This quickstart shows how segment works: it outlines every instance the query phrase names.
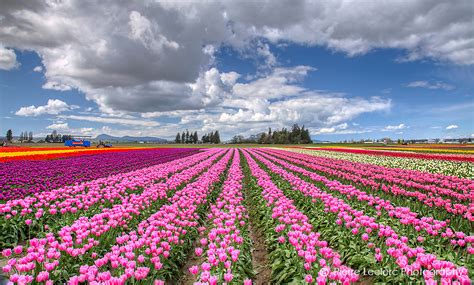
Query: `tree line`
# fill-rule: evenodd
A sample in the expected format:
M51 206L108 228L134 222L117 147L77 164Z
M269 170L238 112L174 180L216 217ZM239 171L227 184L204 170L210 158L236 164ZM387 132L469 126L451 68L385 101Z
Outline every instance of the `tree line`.
M57 143L62 143L73 138L72 137L71 135L64 134L64 135L60 134L55 130L50 134L46 135L45 139L43 140L38 141L40 142ZM18 141L23 143L24 142L33 142L34 136L33 138L33 133L32 131L26 132L28 131L23 131L25 132L21 132ZM6 137L5 137L7 142L12 142L14 137L13 136L13 132L10 128L6 133Z
M73 138L72 137L71 135L63 135L59 134L55 129L50 135L46 135L45 140L45 142L52 143L62 143Z
M243 136L234 136L231 141L231 143L247 143L270 144L306 144L313 143L308 129L303 126L300 128L298 124L294 124L290 131L286 128L282 128L281 130L277 130L273 131L269 127L268 132L257 134L259 135L253 135L248 138L244 138Z
M19 139L20 142L32 142L33 140L33 133L32 131L28 132L24 131L26 132L21 132Z
M211 132L203 135L200 141L196 130L194 133L187 130L184 132L180 133L178 132L175 139L175 143L190 144L205 143L218 144L221 142L220 138L219 131Z
M300 128L298 124L294 124L290 131L286 128L273 131L270 127L267 132L258 134L245 138L243 136L239 135L233 137L230 142L235 144L240 143L276 144L307 144L312 143L309 131L303 126ZM220 135L218 130L207 133L202 136L200 141L199 139L197 131L191 132L187 130L180 133L178 131L174 142L184 144L193 144L204 143L217 144L221 143ZM53 132L45 137L44 141L50 143L61 143L66 141L72 139L72 135L61 135L55 129ZM19 141L24 142L29 142L33 141L33 133L31 132L22 132L20 135ZM13 140L13 134L11 129L7 131L6 140L10 142Z
M33 136L33 132L31 131L27 132L26 130L25 132L21 132L21 133L18 139L21 142L32 142L34 138ZM6 138L6 141L11 142L13 141L13 132L10 128L9 130L7 130L5 138Z

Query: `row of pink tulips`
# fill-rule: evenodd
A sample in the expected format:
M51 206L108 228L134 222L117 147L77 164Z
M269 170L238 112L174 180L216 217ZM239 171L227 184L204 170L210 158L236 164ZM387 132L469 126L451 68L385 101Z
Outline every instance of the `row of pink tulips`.
M364 201L369 206L375 207L379 216L382 215L382 209L391 217L397 218L403 224L412 226L417 231L423 231L432 236L450 240L452 245L467 248L468 254L474 254L474 237L459 231L455 231L448 226L448 221L440 221L430 217L424 217L418 218L418 213L412 211L407 207L394 207L390 201L371 195L359 190L351 185L345 185L336 180L332 180L287 162L284 160L268 155L266 151L259 151L259 154L273 162L275 162L292 171L303 175L310 178L315 181L322 182L331 190L346 196L350 199L353 198L359 201ZM297 164L300 161L293 159L286 159ZM424 238L420 236L418 239L423 240Z
M390 177L390 182L412 188L420 187L420 190L424 188L429 191L427 186L435 186L435 189L446 190L448 189L458 193L471 195L474 190L474 182L470 179L453 176L447 176L442 174L425 172L405 169L385 167L366 163L352 162L360 172L361 174L369 172L375 177L386 179L387 176ZM313 157L317 157L321 165L342 167L348 162L345 160L335 159L312 156Z
M126 173L118 174L72 186L68 186L38 193L32 196L19 199L11 200L4 204L0 204L0 213L7 219L20 215L24 220L31 218L39 219L46 213L50 215L54 215L70 213L74 213L87 210L94 205L107 202L114 203L115 199L119 199L128 194L127 190L135 190L139 187L144 187L166 177L177 170L192 166L201 160L215 154L218 150L208 150L210 151L204 152L170 162Z
M200 162L198 166L186 169L181 172L183 165L188 165L183 161L155 171L157 172L170 173L172 168L176 173L169 178L167 182L163 183L153 184L147 187L138 195L132 194L122 198L120 202L111 208L106 208L100 213L89 218L84 216L75 221L71 226L65 226L57 233L58 239L51 233L47 234L47 239L30 239L27 255L21 258L12 258L7 266L3 268L4 272L11 273L12 269L19 274L12 276L13 280L30 275L38 280L40 272L51 272L60 262L64 264L68 256L75 257L88 258L87 252L93 250L101 243L105 247L109 237L114 235L113 229L126 229L128 222L136 218L143 211L159 200L166 201L169 192L174 190L180 185L189 181L199 173L210 166L223 151L216 153L209 158L203 161L200 155L196 157L195 163ZM3 255L8 256L11 250L5 250ZM94 252L90 255L95 258L98 254ZM30 266L22 266L28 264Z
M147 187L138 195L133 194L125 197L117 204L110 208L105 209L100 213L90 218L82 217L72 224L61 229L58 234L63 243L59 244L67 246L65 251L71 256L84 255L86 251L99 242L95 237L99 238L110 230L119 226L127 229L127 222L134 218L156 201L161 200L167 200L167 196L178 187L188 182L204 170L213 164L221 152L217 153L203 161L200 161L198 165L176 173L170 177L164 182L151 185ZM161 171L169 172L169 170L161 169ZM87 244L83 244L86 240Z
M153 273L155 277L160 274L160 270L165 268L166 259L172 255L172 249L184 243L187 232L192 228L198 226L199 216L196 212L199 206L207 203L207 197L212 187L220 178L232 156L233 151L228 151L220 161L215 164L203 175L197 180L177 192L169 199L173 204L163 206L155 213L139 224L137 229L116 238L117 244L102 257L96 258L93 265L81 265L80 274L69 278L69 284L76 284L84 282L94 283L123 284L128 280L143 280L149 278L149 273ZM164 281L156 280L158 284Z
M467 194L455 194L462 197L462 200L470 201L469 205L452 202L453 195L451 198L443 198L442 195L447 194L445 190L441 190L435 186L427 186L429 190L427 194L416 190L408 190L392 184L383 182L392 180L389 172L376 178L371 173L371 171L364 171L363 174L355 174L360 172L358 169L359 165L348 161L341 163L334 159L335 163L323 162L319 157L289 152L275 151L272 153L279 153L286 156L301 161L298 163L312 169L318 171L357 183L362 185L371 187L375 191L381 190L389 194L411 197L430 207L436 207L444 209L448 212L462 217L470 221L474 221L474 192L472 190ZM376 181L379 178L382 182ZM407 180L411 178L406 177Z
M240 271L239 262L242 263L241 259L241 255L249 255L248 248L245 248L246 244L241 229L247 226L248 215L246 209L242 203L244 199L242 191L242 186L243 174L240 165L240 157L239 152L235 152L231 167L228 173L228 177L223 185L221 193L214 204L211 207L208 219L211 224L206 232L208 234L200 240L200 246L195 248L194 251L197 256L206 255L205 261L200 264L190 267L189 270L193 275L199 275L197 284L207 284L214 285L232 281L237 282L234 276L237 273L238 280L246 284L253 284L250 279L243 280L245 273Z
M93 215L101 212L103 207L111 207L121 199L133 193L139 193L144 187L163 180L175 170L189 167L214 154L216 150L210 150L185 158L143 169L86 182L73 186L68 186L58 189L37 193L33 196L9 201L4 204L0 204L0 222L4 224L4 229L10 234L0 240L0 249L10 247L25 239L39 236L49 231L58 231L63 226L68 225L83 215ZM159 171L162 169L169 171L167 172Z
M341 170L355 177L361 177L369 180L371 184L377 184L381 181L399 187L418 190L430 196L440 196L461 201L468 201L474 197L474 181L464 178L456 178L456 182L449 181L454 177L448 176L444 176L440 174L434 174L411 170L406 170L396 169L373 165L334 159L318 157L316 156L301 154L301 155L322 167L335 170Z
M319 239L320 234L312 230L312 226L308 221L308 217L296 209L292 200L288 199L283 193L272 181L270 177L265 171L260 168L247 151L243 151L249 165L252 175L257 178L257 183L262 189L262 196L267 202L267 206L271 208L273 213L271 218L276 219L281 223L274 230L282 234L279 239L279 243L289 243L304 261L304 267L308 273L305 277L306 283L312 283L314 280L313 272L317 275L316 280L318 284L326 284L328 277L330 282L337 281L343 283L356 282L359 276L351 269L343 265L339 254L328 246L327 242Z
M295 191L300 191L304 196L311 197L314 202L320 201L324 204L326 212L336 213L339 218L336 225L348 227L354 235L361 234L361 240L368 241L372 235L375 240L375 235L380 240L384 240L387 254L392 257L400 269L408 273L421 270L427 272L424 276L424 281L428 284L436 284L435 276L427 273L431 270L438 270L441 283L447 283L458 282L461 284L470 284L470 280L468 274L468 270L463 267L459 267L452 262L440 260L433 254L426 253L425 249L421 247L413 248L408 245L408 237L398 235L391 227L376 222L374 218L365 215L363 211L356 210L342 200L335 197L323 191L293 174L274 164L259 155L256 151L251 151L271 172L277 174L290 183ZM384 258L380 248L376 248L370 247L375 250L375 257L379 262Z

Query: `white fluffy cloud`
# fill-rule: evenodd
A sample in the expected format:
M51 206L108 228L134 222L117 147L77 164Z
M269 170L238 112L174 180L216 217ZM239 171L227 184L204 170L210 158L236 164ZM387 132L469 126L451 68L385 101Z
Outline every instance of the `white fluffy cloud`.
M343 124L336 125L331 127L324 127L317 130L315 134L332 134L341 133L341 132L345 133L348 128L348 124L347 123L343 123Z
M15 114L19 116L28 116L26 117L34 116L38 116L47 114L52 115L57 115L63 112L76 108L76 106L71 106L63 101L56 99L49 99L46 105L40 106L37 107L33 105L25 107L21 107Z
M16 56L15 52L11 49L6 48L0 45L0 69L5 70L10 70L15 68L19 66L19 64L16 60Z
M238 83L233 86L233 91L236 96L247 99L256 98L275 99L287 96L290 96L298 94L305 89L294 84L302 80L309 72L315 69L308 66L298 66L291 68L276 68L270 75L253 81L249 83Z
M345 94L311 91L298 84L307 74L312 69L304 66L297 66L293 68L276 68L270 75L245 83L237 83L230 89L226 86L226 98L220 106L208 112L195 112L188 114L176 113L175 117L181 117L181 124L192 124L189 126L200 128L204 131L215 129L222 130L224 136L237 133L248 134L259 132L268 127L277 128L285 127L297 122L308 127L317 133L329 133L332 129L342 131L343 126L347 127L347 122L365 113L388 111L391 107L391 101L377 97L366 98L350 97ZM156 114L151 114L144 117L152 117ZM355 130L344 130L349 133Z
M260 132L268 127L277 128L286 127L296 122L303 124L316 133L352 133L367 132L363 130L349 130L347 122L365 113L388 111L391 107L391 101L377 97L365 98L353 97L340 93L316 92L302 87L300 83L312 68L304 66L298 66L291 68L276 68L270 75L245 83L236 83L240 75L234 72L226 73L220 73L217 69L212 68L201 75L196 83L189 86L191 93L203 93L207 95L200 97L207 100L206 104L210 106L222 99L222 103L204 109L194 110L149 112L141 113L142 120L132 115L110 116L92 114L88 115L58 115L59 119L66 120L85 121L126 126L139 129L130 129L130 133L138 133L144 129L159 126L159 131L148 129L150 133L170 138L180 129L187 128L204 132L219 129L224 138L229 137L237 133L247 135ZM151 119L161 117L167 117L179 120L179 124L162 124Z
M451 130L460 128L458 126L458 125L453 124L448 126L447 125L446 130Z
M382 131L396 131L401 130L406 128L408 127L404 124L402 123L398 125L389 125L383 128Z
M412 60L426 57L458 64L474 64L474 40L471 33L472 7L469 0L451 2L427 1L292 1L248 1L244 2L224 1L199 2L189 1L165 1L151 2L129 1L122 3L101 1L92 6L77 0L65 1L3 1L0 16L0 41L9 47L36 51L42 57L47 82L43 88L62 90L77 88L85 93L88 99L94 100L104 111L118 110L148 112L153 111L199 109L216 103L215 98L201 98L209 94L191 92L189 85L195 84L212 60L212 51L222 45L228 45L241 50L258 39L264 39L272 43L291 42L314 46L319 45L354 56L378 48L398 48L406 50L406 60ZM258 41L256 53L263 58L267 66L275 66L276 60L267 43ZM13 50L2 49L12 56Z
M327 46L332 49L344 52L351 56L365 53L375 48L399 48L407 50L407 54L404 60L412 60L427 57L450 61L459 64L473 64L473 37L471 32L472 18L472 3L468 1L445 2L435 1L344 1L266 1L238 3L233 2L232 8L227 10L229 19L235 19L235 29L241 31L252 32L274 41L287 40L303 44Z
M389 110L392 102L378 98L354 98L344 94L306 90L299 82L316 68L304 66L281 67L269 44L277 47L288 42L311 46L320 46L352 56L363 54L379 48L397 48L406 51L402 60L415 60L425 58L461 65L474 64L474 40L472 34L472 3L468 0L446 2L430 0L424 1L229 1L136 1L114 2L100 1L91 5L79 0L51 1L4 0L0 13L0 42L10 49L0 48L0 68L10 69L17 65L14 49L36 51L41 58L46 81L42 88L64 91L78 89L104 113L139 113L144 118L160 117L169 112L180 112L181 121L196 125L207 123L207 127L234 124L228 128L256 130L270 121L278 126L297 120L315 129L332 128L365 113ZM222 73L214 67L214 54L222 45L243 52L253 49L264 70L251 80L240 80L240 75L234 72ZM55 114L31 105L18 110L18 115Z
M36 72L42 72L43 71L43 67L41 66L38 66L34 67L33 71Z
M438 89L447 90L445 91L453 90L455 87L449 84L447 84L442 82L438 82L418 81L413 81L406 85L407 87L416 88L425 88L434 90Z
M46 127L47 129L56 130L60 130L60 131L64 130L68 130L69 128L69 127L68 123L56 122L58 123L54 123Z

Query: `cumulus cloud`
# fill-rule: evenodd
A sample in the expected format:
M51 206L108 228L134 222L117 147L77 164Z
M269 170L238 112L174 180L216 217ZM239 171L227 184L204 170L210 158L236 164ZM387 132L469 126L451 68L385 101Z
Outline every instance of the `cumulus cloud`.
M267 43L279 44L288 42L312 46L322 46L354 56L379 48L398 48L406 51L405 61L426 58L463 65L474 64L471 4L469 0L456 1L452 3L435 1L368 1L362 3L349 1L283 1L209 2L175 1L108 3L102 1L89 6L82 1L3 1L0 16L0 41L8 47L35 51L41 56L47 82L43 87L62 91L77 88L104 111L114 110L147 112L169 110L195 110L215 105L216 98L206 93L194 92L190 85L195 84L209 68L214 52L223 45L243 51L257 41L256 54L264 59L264 65L274 67L278 63ZM12 54L12 50L2 49L2 53ZM103 17L103 10L113 16ZM390 11L401 11L395 14Z
M156 118L175 111L182 123L205 128L225 126L232 130L257 130L270 122L277 127L297 121L315 129L332 128L367 112L377 112L389 110L392 102L377 97L355 98L345 94L308 90L300 84L316 68L307 66L282 67L271 48L291 43L309 46L320 46L354 57L381 48L395 48L404 50L405 56L400 60L416 60L426 58L458 65L474 64L474 40L472 34L472 6L469 0L451 2L433 1L323 1L211 1L207 2L185 1L128 1L121 3L99 1L92 6L81 1L44 1L5 0L0 13L0 42L9 48L0 48L0 68L16 66L16 56L13 49L36 51L41 58L46 81L42 88L63 91L78 89L90 100L96 103L100 112L108 114L139 114L145 119ZM253 49L265 70L250 80L245 80L236 72L222 72L214 67L214 54L224 45L245 54ZM40 107L22 107L20 114L48 113L35 110ZM448 85L427 82L424 87L433 86L445 90ZM96 122L119 124L96 116ZM153 125L158 123L150 120L140 120ZM121 121L131 126L130 121Z
M234 98L231 105L238 108L222 110L216 114L201 114L199 118L194 115L188 117L184 115L185 122L191 121L194 118L198 120L205 120L208 128L217 128L224 131L224 134L234 132L249 134L256 131L259 132L263 129L269 126L276 128L286 127L296 122L303 124L316 132L330 132L332 129L341 131L343 126L347 127L345 122L351 120L364 113L388 111L391 107L391 101L375 97L367 99L361 98L353 98L347 97L342 94L328 93L319 93L307 91L303 91L295 96L278 100L268 100L264 98ZM337 128L333 127L338 124Z
M14 51L14 50L6 48L0 45L0 69L3 70L10 70L15 68L19 66L19 64L16 60L16 55Z
M158 53L162 51L164 47L177 50L179 48L179 44L177 42L168 40L165 35L159 34L158 35L153 31L158 28L147 18L136 11L132 11L129 15L129 21L128 23L130 28L129 33L129 38L141 42L143 46L150 50Z
M389 125L383 128L382 131L394 131L401 130L406 128L408 127L404 124L402 123L398 125Z
M46 127L47 129L56 130L68 130L69 128L68 123L64 123L56 122L58 123L54 123Z
M343 123L343 124L336 125L331 127L326 127L318 129L315 133L316 134L334 134L343 132L344 133L346 132L348 128L348 124L347 123Z
M266 68L270 68L276 65L277 64L277 60L273 53L272 53L268 44L266 42L265 44L261 44L257 47L256 51L258 56L264 58L264 65L262 65Z
M387 2L373 1L368 2L348 1L310 1L288 2L262 1L257 4L253 3L235 3L232 10L228 10L229 18L236 19L235 24L240 30L251 31L275 42L287 40L303 44L316 45L322 45L332 49L344 52L351 56L363 54L375 48L396 48L405 49L407 53L403 60L414 60L427 57L449 61L459 64L474 64L473 41L470 25L472 20L471 5L470 1L457 1L453 6L453 3L434 1L391 1ZM398 10L402 13L392 13Z
M297 122L306 126L317 132L325 132L324 128L330 129L337 125L338 131L343 131L342 127L347 125L346 121L349 121L364 113L389 111L391 107L391 101L377 97L366 98L352 97L341 93L317 92L304 88L300 84L309 71L315 69L305 66L298 66L291 68L277 68L271 73L265 76L246 83L235 83L240 74L234 73L219 73L217 69L209 70L193 87L194 92L203 92L210 95L209 100L213 98L212 94L220 95L223 101L212 108L197 110L181 111L149 112L141 114L141 118L156 118L165 117L178 119L181 127L203 131L217 129L221 130L223 137L230 136L236 133L245 135L260 132L267 127L278 128L285 127ZM343 130L347 132L354 133L354 130Z
M451 130L460 128L458 126L458 125L453 124L448 126L447 125L446 130Z
M34 67L33 71L36 72L42 72L43 71L43 67L41 66L38 66Z
M438 89L447 90L445 91L453 90L455 87L451 85L441 82L437 82L419 81L414 81L407 84L406 87L415 88L423 88L435 90Z
M238 46L238 51L240 56L246 59L251 59L258 70L258 74L265 74L274 67L278 65L278 60L274 53L272 52L268 41L265 41L261 38L254 40L250 40L242 47ZM248 78L255 78L251 75L247 75Z
M298 94L305 89L295 84L302 80L310 71L315 70L314 68L307 66L297 66L290 68L276 68L271 74L248 83L238 83L233 86L233 91L237 97L252 98L256 98L275 99Z
M15 114L19 116L24 116L28 117L33 116L38 116L46 114L55 115L59 114L63 112L71 110L76 108L76 106L69 106L66 102L56 99L49 99L46 105L36 107L35 105L25 107L21 107Z

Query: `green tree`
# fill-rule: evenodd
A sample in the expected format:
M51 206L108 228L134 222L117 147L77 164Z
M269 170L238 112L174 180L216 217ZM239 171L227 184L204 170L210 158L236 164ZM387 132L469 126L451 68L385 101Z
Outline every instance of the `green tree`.
M289 139L290 143L298 144L301 143L301 130L298 124L294 124L292 127L291 134L290 132Z
M181 137L179 132L178 132L175 139L175 143L178 143L176 144L181 143Z
M189 132L190 131L186 130L185 138L185 142L187 145L190 141L190 137Z
M271 128L269 128L268 132L265 136L263 142L265 144L271 144L273 141L273 134Z
M301 132L301 143L306 144L312 143L312 140L308 129L305 129L303 125Z
M11 142L13 139L13 134L11 129L9 129L6 134L6 138L8 142Z
M213 136L213 143L218 144L220 144L221 140L220 142L220 138L219 131L216 130L213 135L212 138Z
M194 145L195 144L199 143L198 142L198 136L197 131L195 131L192 137Z

